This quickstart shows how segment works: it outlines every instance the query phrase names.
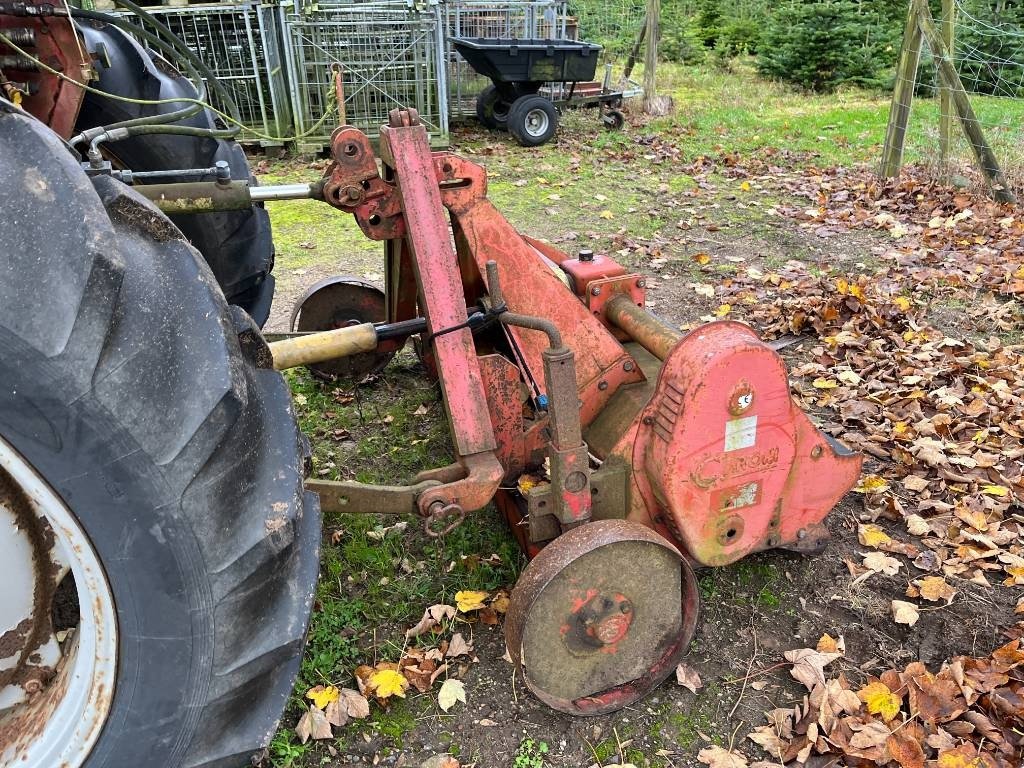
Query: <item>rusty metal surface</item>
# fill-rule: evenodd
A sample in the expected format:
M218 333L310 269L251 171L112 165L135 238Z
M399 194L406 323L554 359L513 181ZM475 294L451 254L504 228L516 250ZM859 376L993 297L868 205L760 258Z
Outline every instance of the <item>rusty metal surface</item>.
M465 298L445 214L435 176L434 164L425 129L415 124L382 130L381 143L393 163L416 280L420 290L421 309L427 320L429 334L464 323L467 319ZM496 446L472 335L467 327L457 331L434 337L432 345L456 453L460 457L493 451ZM412 117L396 116L399 123Z
M61 565L53 559L56 543L52 529L23 490L7 473L0 469L0 511L3 517L10 516L9 541L19 545L18 552L6 551L7 565L16 571L4 588L10 592L5 602L11 608L21 593L30 593L31 597L25 611L18 611L10 626L0 621L0 691L9 686L22 689L18 698L22 701L44 689L54 675L54 667L42 663L40 651L51 639L53 634L51 619L53 597L62 572ZM28 583L20 586L14 579L19 576L28 577Z
M625 518L629 510L629 492L631 467L619 458L614 457L590 473L591 515L594 520ZM522 524L528 531L528 541L532 544L544 543L557 537L562 531L564 521L558 513L557 497L554 484L542 483L529 488L521 504L515 505L515 515L508 520L513 527ZM521 498L519 491L511 492Z
M338 275L320 280L306 290L293 307L289 327L292 331L320 331L338 329L366 323L384 322L387 318L386 299L384 293L373 284L354 276ZM311 364L307 367L320 378L339 378L356 381L383 370L392 359L398 348L382 351L367 351L339 359Z
M609 299L602 308L610 322L627 333L630 338L638 343L660 360L664 360L683 337L682 333L672 328L645 310L627 294L619 293Z
M105 721L113 696L117 643L113 601L100 562L73 515L51 489L6 442L0 438L0 517L8 518L7 537L24 534L31 562L27 563L31 578L19 584L17 576L26 563L16 563L5 543L4 554L9 571L0 613L2 683L0 687L0 763L39 766L79 765L91 749ZM9 613L19 587L26 588L31 610L28 622ZM63 638L55 632L54 615L59 606L63 621L72 622ZM64 586L73 587L78 601L66 606Z
M860 457L838 454L791 400L786 370L780 357L743 324L725 321L705 325L688 334L666 357L655 392L639 420L635 435L623 439L622 448L631 454L638 495L646 505L648 522L655 523L660 515L687 555L703 565L725 565L760 549L793 545L811 524L819 523L860 474Z
M513 592L506 620L506 643L515 664L531 691L552 708L577 715L597 715L621 709L650 691L669 675L685 652L698 621L698 595L693 574L674 547L657 534L642 525L621 520L594 521L568 531L539 552L523 572Z
M315 479L306 479L305 489L319 494L321 510L325 514L368 513L390 515L418 513L416 500L424 492L441 484L435 480L425 480L406 486L393 486L377 485L352 481L338 481Z
M0 17L0 30L10 37L12 29L31 31L31 42L23 39L20 47L77 82L86 83L93 79L93 70L83 43L69 18L52 16L42 17ZM71 138L84 95L84 89L26 62L25 68L5 67L4 72L7 80L29 84L29 92L21 95L21 106L48 126L64 139ZM10 100L14 100L13 93L3 93Z
M565 285L547 262L559 263L567 258L547 245L542 249L529 242L513 228L486 198L485 176L483 169L465 160L446 156L445 161L451 168L451 187L443 192L442 198L451 215L453 231L459 253L475 261L480 275L485 277L487 260L495 260L509 311L524 315L547 318L566 333L565 343L575 354L579 398L583 403L580 420L585 424L599 412L618 386L642 380L643 376L619 343L579 300L570 300ZM510 335L537 394L547 394L542 377L543 366L542 353L550 345L539 331L512 328Z
M569 275L574 292L579 296L583 297L587 295L589 287L596 281L602 281L623 276L626 272L625 267L614 260L601 254L596 254L584 249L579 256L565 259L558 265Z
M492 354L478 358L486 394L491 421L497 445L496 454L505 469L505 479L512 481L526 469L526 447L524 439L524 426L523 409L526 397L518 368L502 355Z

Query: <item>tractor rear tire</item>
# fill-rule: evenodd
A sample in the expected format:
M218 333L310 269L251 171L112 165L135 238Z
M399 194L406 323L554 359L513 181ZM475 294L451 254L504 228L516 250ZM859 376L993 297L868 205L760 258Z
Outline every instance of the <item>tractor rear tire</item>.
M146 199L108 176L87 177L61 140L44 126L0 99L0 380L0 519L39 508L36 521L50 537L37 537L34 561L54 555L53 540L69 534L73 579L63 601L32 612L43 631L64 645L61 665L78 664L83 640L91 605L74 563L93 556L102 569L96 600L110 602L110 625L98 627L117 660L109 665L112 685L102 685L78 718L94 720L80 742L66 736L80 721L44 711L0 719L0 766L92 768L240 768L269 743L294 685L316 587L321 519L316 497L303 491L305 443L297 430L287 384L271 366L270 353L248 314L226 303L209 267L176 227ZM57 665L37 675L33 697L67 694L46 684L64 674ZM8 558L0 561L0 583L13 590L22 576ZM35 496L19 489L13 467L39 480ZM57 614L67 613L70 593L74 631L61 639ZM18 539L19 524L0 529L0 543ZM20 678L0 673L1 694ZM25 658L40 658L22 632ZM53 517L45 514L48 493Z
M243 307L262 328L268 317L274 290L274 254L269 217L261 203L247 210L173 215L169 217L206 259L229 303ZM193 85L167 62L112 25L99 22L90 22L78 25L89 49L105 51L97 60L95 88L124 97L150 100L197 96ZM233 140L174 135L143 135L101 145L117 165L135 171L153 171L212 167L219 159L229 162L233 179L253 181L243 147ZM76 127L78 131L143 116L180 110L182 103L151 105L131 103L86 92ZM218 127L214 113L205 110L175 124L205 128Z

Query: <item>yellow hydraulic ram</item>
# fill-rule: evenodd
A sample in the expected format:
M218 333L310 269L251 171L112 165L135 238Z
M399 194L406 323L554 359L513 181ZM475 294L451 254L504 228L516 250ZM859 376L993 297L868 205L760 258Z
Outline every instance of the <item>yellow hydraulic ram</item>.
M425 319L417 318L393 323L365 323L321 332L289 334L284 338L269 343L274 369L279 370L341 358L376 350L381 342L396 339L403 339L411 335L425 331L427 326Z

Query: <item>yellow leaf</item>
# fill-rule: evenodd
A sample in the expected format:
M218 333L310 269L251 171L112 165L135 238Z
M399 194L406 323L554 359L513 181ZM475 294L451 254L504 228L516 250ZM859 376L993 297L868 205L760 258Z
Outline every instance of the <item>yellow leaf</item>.
M751 190L751 186L749 182L747 181L743 181L740 185L741 190L746 192Z
M327 686L318 685L310 689L306 692L305 696L312 701L317 708L322 710L330 703L339 699L340 693L339 689L333 685Z
M934 602L945 600L948 604L955 594L955 590L940 576L928 576L914 582L920 592L920 596L925 599Z
M905 312L909 310L911 306L911 301L907 297L899 296L894 299L893 303L900 309Z
M868 711L873 714L881 715L886 722L891 720L900 712L901 701L883 682L875 681L859 691L857 695L867 706Z
M692 257L695 262L701 265L706 265L711 261L711 257L706 253L701 253L696 254Z
M609 210L606 209L599 212L598 216L603 219L609 220L613 218L614 214Z
M864 301L866 298L865 294L861 286L855 284L851 284L849 288L849 294L862 301Z
M443 683L438 696L438 703L441 709L446 712L458 701L466 703L466 693L462 682L454 678L449 678Z
M890 542L891 538L880 528L876 525L870 524L866 524L858 526L858 540L862 545L877 548Z
M853 490L857 492L866 494L879 493L883 492L889 488L888 484L881 476L870 474L864 476Z
M721 304L714 312L715 317L723 317L730 313L732 307L730 304Z
M859 385L862 381L861 376L852 370L842 370L838 372L837 377L843 383L853 386Z
M832 389L839 386L837 382L820 376L813 381L813 386L818 389Z
M458 591L455 596L455 600L458 610L464 613L484 608L484 601L488 596L487 591Z
M849 290L849 282L844 278L838 278L836 281L836 288L838 293L844 295L848 294Z
M367 686L367 690L371 691L379 698L383 699L392 696L405 697L405 692L409 685L409 681L399 672L389 669L375 671L370 677Z
M1009 490L1007 487L999 485L987 485L982 488L981 491L986 494L999 497L1004 497L1009 494Z
M816 650L823 653L834 653L838 652L838 642L827 633L825 633L819 640L816 647Z

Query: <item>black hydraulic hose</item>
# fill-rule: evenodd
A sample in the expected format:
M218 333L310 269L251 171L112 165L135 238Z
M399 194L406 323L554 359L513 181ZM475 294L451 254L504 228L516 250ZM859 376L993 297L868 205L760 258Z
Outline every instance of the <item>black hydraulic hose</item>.
M227 112L234 121L241 122L241 117L238 108L230 92L217 78L201 59L168 27L161 21L131 0L115 0L116 4L121 6L133 12L141 19L152 26L165 35L181 56L190 61L207 80L220 96Z
M203 109L202 105L191 103L186 107L169 112L136 118L90 129L72 138L69 143L73 146L82 141L90 141L96 136L114 129L148 125L160 125L176 122L194 115ZM157 36L121 18L83 9L71 8L72 17L96 20L110 23L128 33L134 35L159 49L162 54L174 56L177 52L171 45ZM197 88L197 97L200 102L206 99L206 87L201 74L189 61L184 61L184 66L187 75ZM233 135L237 135L240 129L234 129ZM215 129L197 129L210 132Z
M206 85L208 81L213 86L231 117L237 121L239 117L238 109L230 93L202 61L165 25L143 9L128 0L118 0L119 4L129 9L143 21L148 23L167 36L166 40L120 17L73 7L69 9L72 17L101 21L117 27L147 42L170 60L178 58L197 88L197 99L204 102L207 94ZM113 129L147 125L162 125L188 118L202 110L202 105L190 103L187 107L167 113L136 118L92 129L76 136L71 141L72 146L83 140L92 141L96 136ZM222 130L195 128L199 133L190 132L185 134L213 138L233 138L241 131L241 125Z

